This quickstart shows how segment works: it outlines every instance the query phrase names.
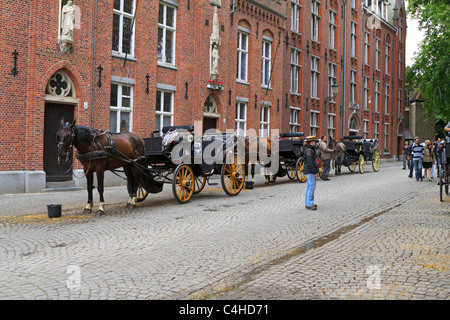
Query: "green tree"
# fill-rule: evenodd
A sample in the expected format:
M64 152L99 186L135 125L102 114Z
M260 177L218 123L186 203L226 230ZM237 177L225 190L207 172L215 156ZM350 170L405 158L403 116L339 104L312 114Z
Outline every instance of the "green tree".
M438 121L440 119L450 121L450 32L449 28L450 22L450 2L447 0L409 0L408 7L408 13L418 20L419 27L424 33L424 39L421 43L416 53L414 63L408 71L406 77L412 87L415 87L421 90L423 96L427 99L423 104L426 111L429 115L434 115Z

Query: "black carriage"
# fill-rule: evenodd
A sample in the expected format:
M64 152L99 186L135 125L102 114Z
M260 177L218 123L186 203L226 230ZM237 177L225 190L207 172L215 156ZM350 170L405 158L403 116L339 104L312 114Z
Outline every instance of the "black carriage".
M306 180L306 176L303 171L304 165L304 132L298 132L296 133L282 133L278 136L280 137L279 144L279 169L276 176L281 177L287 175L290 180L298 179L299 182L304 183Z
M163 183L171 183L174 197L181 203L186 203L191 199L192 195L200 193L207 183L213 185L208 179L213 175L220 174L222 187L225 192L231 196L238 195L244 186L245 174L245 167L235 151L237 143L236 135L219 133L194 137L194 125L176 126L163 127L161 131L162 135L158 136L159 130L155 130L149 138L144 138L145 146L145 159L147 168L142 176L138 194L138 201L142 201L151 193L161 192ZM161 188L155 188L155 184Z
M355 171L357 165L359 168L359 172L362 174L365 170L366 163L370 162L372 163L372 167L375 172L379 171L381 164L381 152L377 149L378 143L378 139L364 139L360 136L344 136L343 142L346 148L344 157L343 161L343 165L348 167L351 172Z
M439 173L440 200L442 203L443 199L443 192L447 195L449 194L450 180L450 132L448 133L447 134L446 140L444 143L444 148L442 152L442 156L440 164Z

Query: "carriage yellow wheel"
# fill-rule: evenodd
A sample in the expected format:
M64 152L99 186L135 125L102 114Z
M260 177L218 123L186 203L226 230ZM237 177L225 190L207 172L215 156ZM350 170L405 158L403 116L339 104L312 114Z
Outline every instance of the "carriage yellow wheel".
M230 196L234 196L240 193L243 188L245 179L245 166L242 160L236 155L231 155L222 166L221 175L221 180L222 186L225 192Z
M379 171L381 164L381 157L380 152L377 148L374 152L373 156L372 165L374 171L377 172Z
M319 170L319 177L322 179L324 179L324 175L323 177L324 171L324 164L322 160L321 159Z
M201 192L205 186L207 178L203 176L196 176L194 182L194 189L193 194L197 194Z
M349 170L352 172L354 172L356 168L357 162L355 161L356 162L352 162L350 166L348 166Z
M297 179L298 179L300 183L304 183L306 180L306 176L304 173L304 158L300 158L297 160L296 169L297 175Z
M361 154L359 157L359 171L361 174L364 173L365 169L365 159L363 155Z
M287 175L290 180L292 180L296 179L297 175L296 166L296 164L292 162L289 166L287 170Z
M174 173L172 184L172 190L175 197L180 203L185 203L189 201L193 193L194 189L194 175L192 170L190 166L185 164L180 164L176 169Z
M139 184L137 191L137 202L141 202L144 201L147 197L149 193L143 188L141 184Z

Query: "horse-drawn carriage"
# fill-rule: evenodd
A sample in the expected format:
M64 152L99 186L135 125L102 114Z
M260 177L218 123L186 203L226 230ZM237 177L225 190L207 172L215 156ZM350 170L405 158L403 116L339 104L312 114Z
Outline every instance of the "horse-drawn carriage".
M151 193L162 191L154 188L156 184L161 186L165 183L171 183L174 197L181 203L186 203L191 199L192 195L200 193L207 183L213 185L209 180L212 175L220 175L222 187L226 194L233 196L239 194L244 185L245 175L245 167L241 158L236 154L237 138L234 134L222 133L204 135L194 138L194 125L176 126L163 127L161 136L157 135L159 129L152 132L151 137L143 139L145 143L145 162L146 168L141 176L138 192L138 202L142 201Z
M278 136L280 137L279 144L279 170L276 176L282 177L285 175L287 175L289 179L293 180L297 178L300 183L306 182L306 176L303 172L304 164L303 152L304 153L304 132L298 132L296 133L282 133Z
M381 163L381 156L380 152L377 148L378 144L378 139L364 139L360 136L344 136L342 142L345 147L342 163L337 165L343 165L348 167L351 172L354 172L357 165L359 167L359 171L361 174L364 173L367 161L372 163L372 167L375 172L379 171Z
M246 165L251 164L252 166L250 171L252 178L246 181L246 188L253 189L254 169L256 163L264 167L264 171L266 182L274 183L277 178L287 176L291 180L297 179L302 183L306 181L306 176L303 172L304 161L303 157L304 145L304 132L296 133L280 133L277 139L278 147L276 148L272 145L269 138L253 138L246 137ZM267 152L267 158L261 160L261 156ZM276 161L272 162L272 157L276 157Z
M447 134L446 141L444 144L444 149L442 152L442 157L440 162L439 175L440 198L440 201L443 201L443 195L444 191L447 195L449 194L450 180L450 132L448 133Z

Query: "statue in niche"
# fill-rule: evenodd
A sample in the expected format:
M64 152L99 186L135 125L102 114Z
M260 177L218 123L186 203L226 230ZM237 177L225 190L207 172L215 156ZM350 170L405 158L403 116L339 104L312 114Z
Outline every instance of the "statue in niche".
M75 17L75 8L74 4L72 0L69 0L62 10L62 23L61 38L64 39L73 40L74 19Z
M211 67L211 74L214 75L218 75L219 73L219 62L220 58L219 55L218 44L217 43L213 43L212 47L212 51L211 56L212 56Z
M73 0L68 0L66 4L63 7L61 11L61 17L60 21L61 21L60 33L59 44L62 52L68 53L73 43L73 34L75 18L75 6Z
M210 37L210 76L211 80L217 80L220 74L219 71L219 59L220 61L219 52L219 47L221 44L221 39L219 33L218 7L214 5L213 20L213 29L212 33Z

